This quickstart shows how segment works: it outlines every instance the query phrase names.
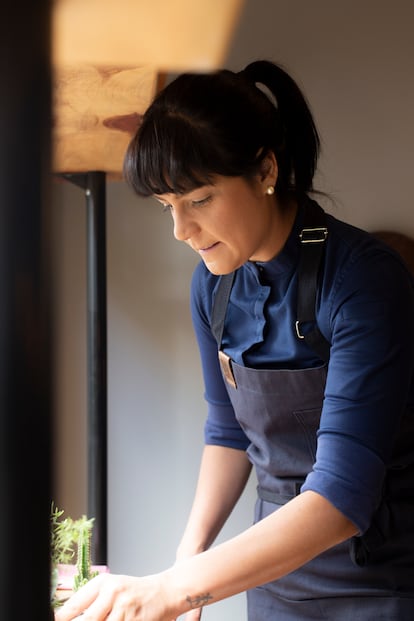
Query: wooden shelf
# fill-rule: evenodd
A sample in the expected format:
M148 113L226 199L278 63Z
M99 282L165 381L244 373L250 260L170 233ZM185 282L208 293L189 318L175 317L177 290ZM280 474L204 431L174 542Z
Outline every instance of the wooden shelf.
M59 173L92 171L96 170L106 172L109 179L121 178L122 165L125 152L132 135L137 128L143 114L156 92L158 76L153 68L144 67L131 69L85 65L80 65L61 69L55 72L54 103L53 110L53 171Z

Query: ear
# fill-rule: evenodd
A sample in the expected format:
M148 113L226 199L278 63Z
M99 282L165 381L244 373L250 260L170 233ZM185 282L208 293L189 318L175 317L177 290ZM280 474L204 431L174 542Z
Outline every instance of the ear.
M273 151L269 151L263 159L260 165L259 180L265 189L270 186L275 186L277 181L278 173L278 167L275 155Z

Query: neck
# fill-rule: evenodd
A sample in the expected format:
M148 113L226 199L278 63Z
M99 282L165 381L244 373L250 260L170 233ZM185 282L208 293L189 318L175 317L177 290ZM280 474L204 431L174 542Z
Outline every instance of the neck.
M297 201L293 199L282 205L276 203L273 207L274 210L269 223L269 242L266 249L258 256L252 257L250 260L264 262L272 260L280 253L291 233L296 217L298 209L298 205Z

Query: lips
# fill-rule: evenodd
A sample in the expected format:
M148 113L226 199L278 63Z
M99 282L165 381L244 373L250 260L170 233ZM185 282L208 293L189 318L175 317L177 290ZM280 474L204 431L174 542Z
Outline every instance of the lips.
M198 250L199 253L202 254L206 253L217 247L220 242L215 242L209 246L203 247Z

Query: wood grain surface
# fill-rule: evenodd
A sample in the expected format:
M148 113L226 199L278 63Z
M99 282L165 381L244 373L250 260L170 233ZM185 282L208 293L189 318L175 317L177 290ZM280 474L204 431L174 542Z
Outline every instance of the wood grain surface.
M99 170L108 173L110 178L121 178L122 165L126 148L157 88L157 73L152 67L130 68L101 67L80 65L55 71L53 118L53 172L83 172Z

